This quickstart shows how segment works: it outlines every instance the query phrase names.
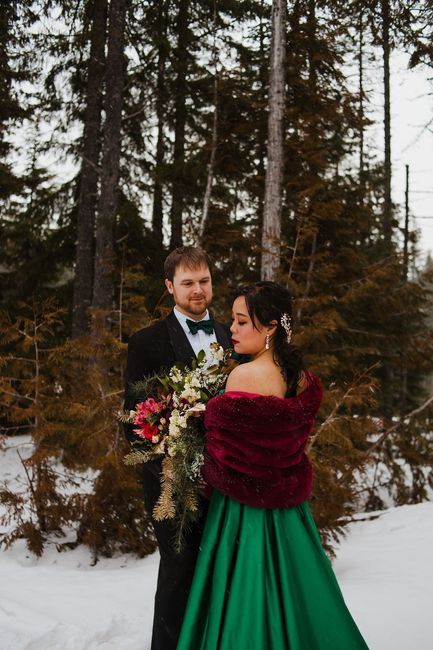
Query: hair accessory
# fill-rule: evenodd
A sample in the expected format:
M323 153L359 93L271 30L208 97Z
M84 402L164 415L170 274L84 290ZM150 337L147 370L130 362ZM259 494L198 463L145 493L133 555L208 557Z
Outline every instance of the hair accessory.
M270 340L270 336L271 335L267 334L265 340L265 349L268 350L270 346L269 342Z
M291 320L292 320L288 313L283 313L281 317L280 322L281 325L284 329L286 333L287 340L287 344L291 342L292 335Z

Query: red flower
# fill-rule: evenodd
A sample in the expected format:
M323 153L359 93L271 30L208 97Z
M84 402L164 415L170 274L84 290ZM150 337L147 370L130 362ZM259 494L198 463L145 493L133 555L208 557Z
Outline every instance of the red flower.
M148 440L152 440L152 438L158 435L159 431L158 426L152 425L147 422L140 423L136 422L136 423L142 425L138 428L133 430L136 435L140 437Z

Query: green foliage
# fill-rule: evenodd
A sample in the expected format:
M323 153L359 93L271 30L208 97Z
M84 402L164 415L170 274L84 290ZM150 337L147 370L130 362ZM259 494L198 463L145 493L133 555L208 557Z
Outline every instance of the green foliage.
M143 556L154 548L137 476L126 469L122 461L128 447L114 416L120 407L122 398L121 369L124 363L125 346L108 332L74 341L56 342L56 333L66 315L49 301L22 306L22 313L15 321L4 316L0 326L3 336L1 388L4 395L0 416L3 423L3 432L31 432L34 448L30 458L23 462L28 480L28 490L14 499L6 484L1 491L1 501L11 507L3 522L10 524L13 519L16 524L3 537L3 542L9 544L19 537L26 537L29 549L40 554L47 540L64 537L68 529L76 530L76 543L85 543L94 551L95 559L101 554L109 555L118 550L135 552Z

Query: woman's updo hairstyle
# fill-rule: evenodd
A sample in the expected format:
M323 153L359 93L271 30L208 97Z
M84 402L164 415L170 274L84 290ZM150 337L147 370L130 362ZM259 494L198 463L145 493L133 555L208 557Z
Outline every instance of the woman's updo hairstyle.
M257 321L263 326L270 326L273 321L278 323L273 338L273 355L275 363L279 366L288 388L287 395L295 395L297 386L304 367L301 350L287 341L287 333L281 322L282 314L287 314L292 323L292 298L288 290L282 286L272 281L260 281L243 287L236 291L235 298L242 296L245 298L247 309L254 326L257 330Z

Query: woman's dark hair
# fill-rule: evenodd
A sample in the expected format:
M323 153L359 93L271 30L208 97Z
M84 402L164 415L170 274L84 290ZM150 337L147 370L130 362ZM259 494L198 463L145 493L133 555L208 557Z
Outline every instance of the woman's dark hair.
M272 322L276 321L277 325L273 339L274 344L273 353L275 363L279 366L288 388L287 394L292 395L296 394L296 388L304 367L301 350L287 341L287 333L281 323L281 318L285 313L290 317L292 324L292 297L287 289L275 282L267 281L261 281L242 287L236 291L234 298L244 296L247 308L254 327L257 328L257 322L264 326L270 326Z

